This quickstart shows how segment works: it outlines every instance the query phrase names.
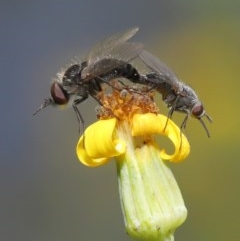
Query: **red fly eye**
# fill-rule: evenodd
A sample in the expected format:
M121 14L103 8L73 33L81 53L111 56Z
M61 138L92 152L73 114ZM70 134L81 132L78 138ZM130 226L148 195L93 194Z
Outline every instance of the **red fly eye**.
M191 112L192 116L196 118L199 118L203 116L205 112L203 105L200 103L198 103L194 105Z
M55 82L51 85L51 89L50 91L52 98L55 103L59 105L63 105L67 103L69 101L69 97L67 93L59 83Z

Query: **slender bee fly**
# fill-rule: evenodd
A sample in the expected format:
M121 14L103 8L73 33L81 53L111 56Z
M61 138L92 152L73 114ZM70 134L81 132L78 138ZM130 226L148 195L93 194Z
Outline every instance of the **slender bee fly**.
M144 46L140 43L127 42L128 40L134 36L139 29L136 27L125 32L116 34L106 39L97 45L90 51L85 61L74 64L67 68L59 80L54 80L50 88L50 97L45 98L41 106L32 114L35 115L41 110L49 105L58 105L56 106L64 105L70 102L70 98L73 97L73 101L72 106L76 114L79 124L79 131L81 128L81 124L84 130L84 120L77 106L90 96L92 97L101 104L97 96L102 90L102 84L107 84L111 86L110 80L117 78L126 78L135 83L139 78L139 73L129 62L138 56Z
M162 99L170 109L169 112L168 117L171 118L174 111L185 113L186 115L181 125L181 129L185 129L189 115L199 120L206 132L208 137L210 137L210 134L202 118L205 116L211 123L213 119L209 116L207 114L202 103L193 89L185 83L181 82L173 71L157 58L147 51L143 50L139 55L141 59L153 72L148 73L144 77L140 78L140 83L150 86L162 95Z

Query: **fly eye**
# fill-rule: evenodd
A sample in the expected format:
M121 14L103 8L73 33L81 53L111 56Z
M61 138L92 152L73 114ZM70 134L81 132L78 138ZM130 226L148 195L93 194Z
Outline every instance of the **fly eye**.
M196 118L201 118L205 113L204 107L203 107L202 103L198 103L194 105L191 112L192 116Z
M51 87L50 92L53 100L56 104L60 105L64 105L65 104L69 101L69 97L67 93L59 83L55 82L51 85Z

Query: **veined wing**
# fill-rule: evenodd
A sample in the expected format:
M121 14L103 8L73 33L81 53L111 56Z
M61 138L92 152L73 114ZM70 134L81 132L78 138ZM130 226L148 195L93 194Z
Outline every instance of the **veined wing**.
M139 55L139 56L144 63L153 71L159 74L159 76L161 80L163 79L175 89L178 90L179 86L179 80L174 72L164 63L147 51L145 50L143 50Z
M106 39L102 42L96 45L90 52L87 58L87 67L86 72L90 74L98 75L102 75L115 68L122 62L120 61L108 61L108 65L100 68L101 60L109 59L113 59L120 60L127 62L131 61L139 55L143 48L143 45L140 43L126 42L135 35L139 28L135 27L125 32L118 33ZM103 61L104 63L107 61Z

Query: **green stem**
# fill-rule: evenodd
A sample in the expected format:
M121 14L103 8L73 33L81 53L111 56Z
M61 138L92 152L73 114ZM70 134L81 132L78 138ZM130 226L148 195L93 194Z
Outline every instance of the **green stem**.
M119 189L121 202L127 233L132 237L140 240L149 241L174 241L174 236L173 235L176 228L182 224L186 220L187 213L181 193L174 177L171 171L164 162L160 159L159 150L155 144L151 137L141 137L135 138L131 137L128 125L126 123L118 128L118 136L128 144L126 153L120 157L116 158L119 184Z

